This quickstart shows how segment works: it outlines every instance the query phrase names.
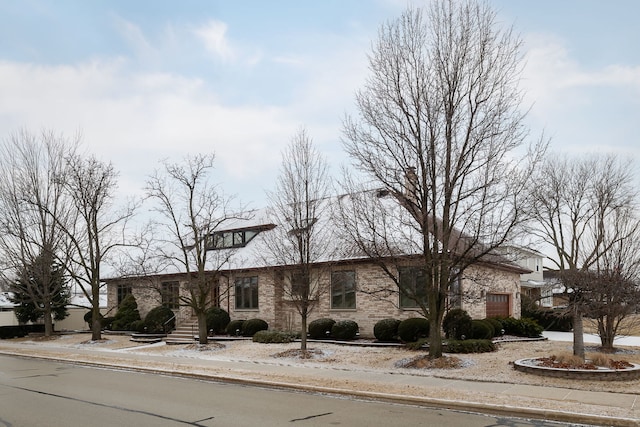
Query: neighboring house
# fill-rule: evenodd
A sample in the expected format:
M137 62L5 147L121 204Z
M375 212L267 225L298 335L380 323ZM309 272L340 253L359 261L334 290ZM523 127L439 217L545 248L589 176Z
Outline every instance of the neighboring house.
M296 330L299 326L299 316L283 290L283 272L292 267L284 265L266 265L263 257L265 240L275 227L266 210L254 212L250 219L236 219L219 228L211 239L209 250L234 250L231 259L223 271L211 275L212 296L211 303L227 310L232 319L260 318L268 322L272 330ZM325 317L341 320L354 320L359 324L361 336L372 336L375 323L384 318L404 319L421 315L413 303L395 293L372 292L386 286L397 289L389 277L369 259L361 256L336 255L315 265L319 281L328 291L312 312L309 320ZM491 256L490 260L469 267L449 297L449 306L464 308L474 319L494 316L520 316L520 275L530 272L501 256ZM105 280L108 286L108 311L113 312L128 293L135 295L141 317L158 305L167 304L174 310L179 324L192 318L191 308L179 305L179 296L186 293L184 272L172 272L133 278L114 278ZM405 265L395 270L401 283L418 289L421 285L423 273L408 256ZM339 240L339 233L329 226L328 230L336 235L335 248L350 246Z
M91 309L91 306L83 294L74 294L67 309L69 314L66 318L61 321L54 321L54 328L56 331L79 330L85 330L89 327L84 320L84 316L87 311ZM16 305L9 300L9 293L5 292L0 292L0 326L18 325L19 323L14 313L14 307ZM107 298L106 294L100 294L100 303L101 313L106 314Z
M519 246L507 246L500 249L501 254L513 262L530 272L521 274L520 281L521 293L534 301L540 306L550 308L554 307L553 292L553 284L546 279L543 269L543 263L546 256L543 254L533 249Z

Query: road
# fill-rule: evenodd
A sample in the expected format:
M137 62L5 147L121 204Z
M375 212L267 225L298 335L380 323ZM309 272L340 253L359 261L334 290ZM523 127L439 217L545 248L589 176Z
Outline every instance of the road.
M558 423L514 419L415 406L332 397L314 394L210 382L167 376L94 368L37 360L0 356L0 426L11 427L135 426L139 427L152 426L156 427L188 425L193 426L325 426L330 425L356 427L363 426L503 426L516 427L535 426L546 427L567 425Z

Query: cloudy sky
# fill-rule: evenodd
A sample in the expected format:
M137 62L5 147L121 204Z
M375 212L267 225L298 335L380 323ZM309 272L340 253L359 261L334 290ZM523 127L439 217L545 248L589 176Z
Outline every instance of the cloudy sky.
M87 150L118 168L122 193L137 193L162 158L179 158L186 153L216 152L217 160L216 178L227 192L237 194L242 201L259 208L278 171L281 150L303 125L337 172L340 164L346 162L340 143L342 117L353 109L353 94L367 76L366 55L381 23L399 16L408 2L398 0L248 1L185 0L181 1L79 0L0 0L0 138L5 138L22 127L31 130L50 129L70 135L80 130ZM523 38L527 65L522 83L531 109L528 120L534 135L544 132L551 137L554 152L613 151L640 159L640 28L635 21L640 14L640 2L633 0L540 0L534 1L490 0L504 25L513 25Z

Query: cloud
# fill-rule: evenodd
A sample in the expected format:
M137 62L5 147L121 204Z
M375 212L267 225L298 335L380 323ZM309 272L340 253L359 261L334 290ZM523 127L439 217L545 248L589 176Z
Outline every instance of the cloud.
M230 107L219 102L203 80L161 73L131 73L123 60L104 61L95 60L71 66L37 66L29 64L0 62L0 126L9 133L21 127L36 131L42 128L52 129L70 135L78 130L82 131L88 151L105 161L111 161L121 173L123 191L133 193L141 188L145 177L158 166L158 161L165 158L178 160L188 153L216 152L217 158L217 170L221 180L232 184L229 192L237 192L240 184L254 183L254 187L260 191L267 187L265 178L278 168L281 149L298 126L283 107L245 105Z
M576 152L617 152L640 157L640 149L636 143L640 120L638 97L640 90L640 66L613 64L596 67L584 64L574 57L562 39L544 34L532 34L527 37L526 66L523 75L522 85L525 92L525 104L533 105L529 117L537 131L545 128L547 134L552 135L554 149Z
M147 40L143 32L137 25L118 16L115 16L114 20L116 29L121 36L133 49L139 56L146 56L155 55L156 53L152 46Z
M205 25L193 30L194 34L202 41L208 51L212 53L220 59L226 62L231 61L235 58L235 54L226 37L228 26L223 22L215 20L211 20Z

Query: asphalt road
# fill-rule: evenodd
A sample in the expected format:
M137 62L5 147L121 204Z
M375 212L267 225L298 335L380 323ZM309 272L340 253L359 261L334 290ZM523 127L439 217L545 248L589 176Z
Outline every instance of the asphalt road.
M321 395L210 382L165 376L94 368L37 360L0 356L0 426L11 427L135 426L139 427L150 426L158 427L187 425L196 426L346 426L350 427L369 426L505 426L514 427L537 426L566 426L566 424L532 420L523 420L415 406L330 397Z

